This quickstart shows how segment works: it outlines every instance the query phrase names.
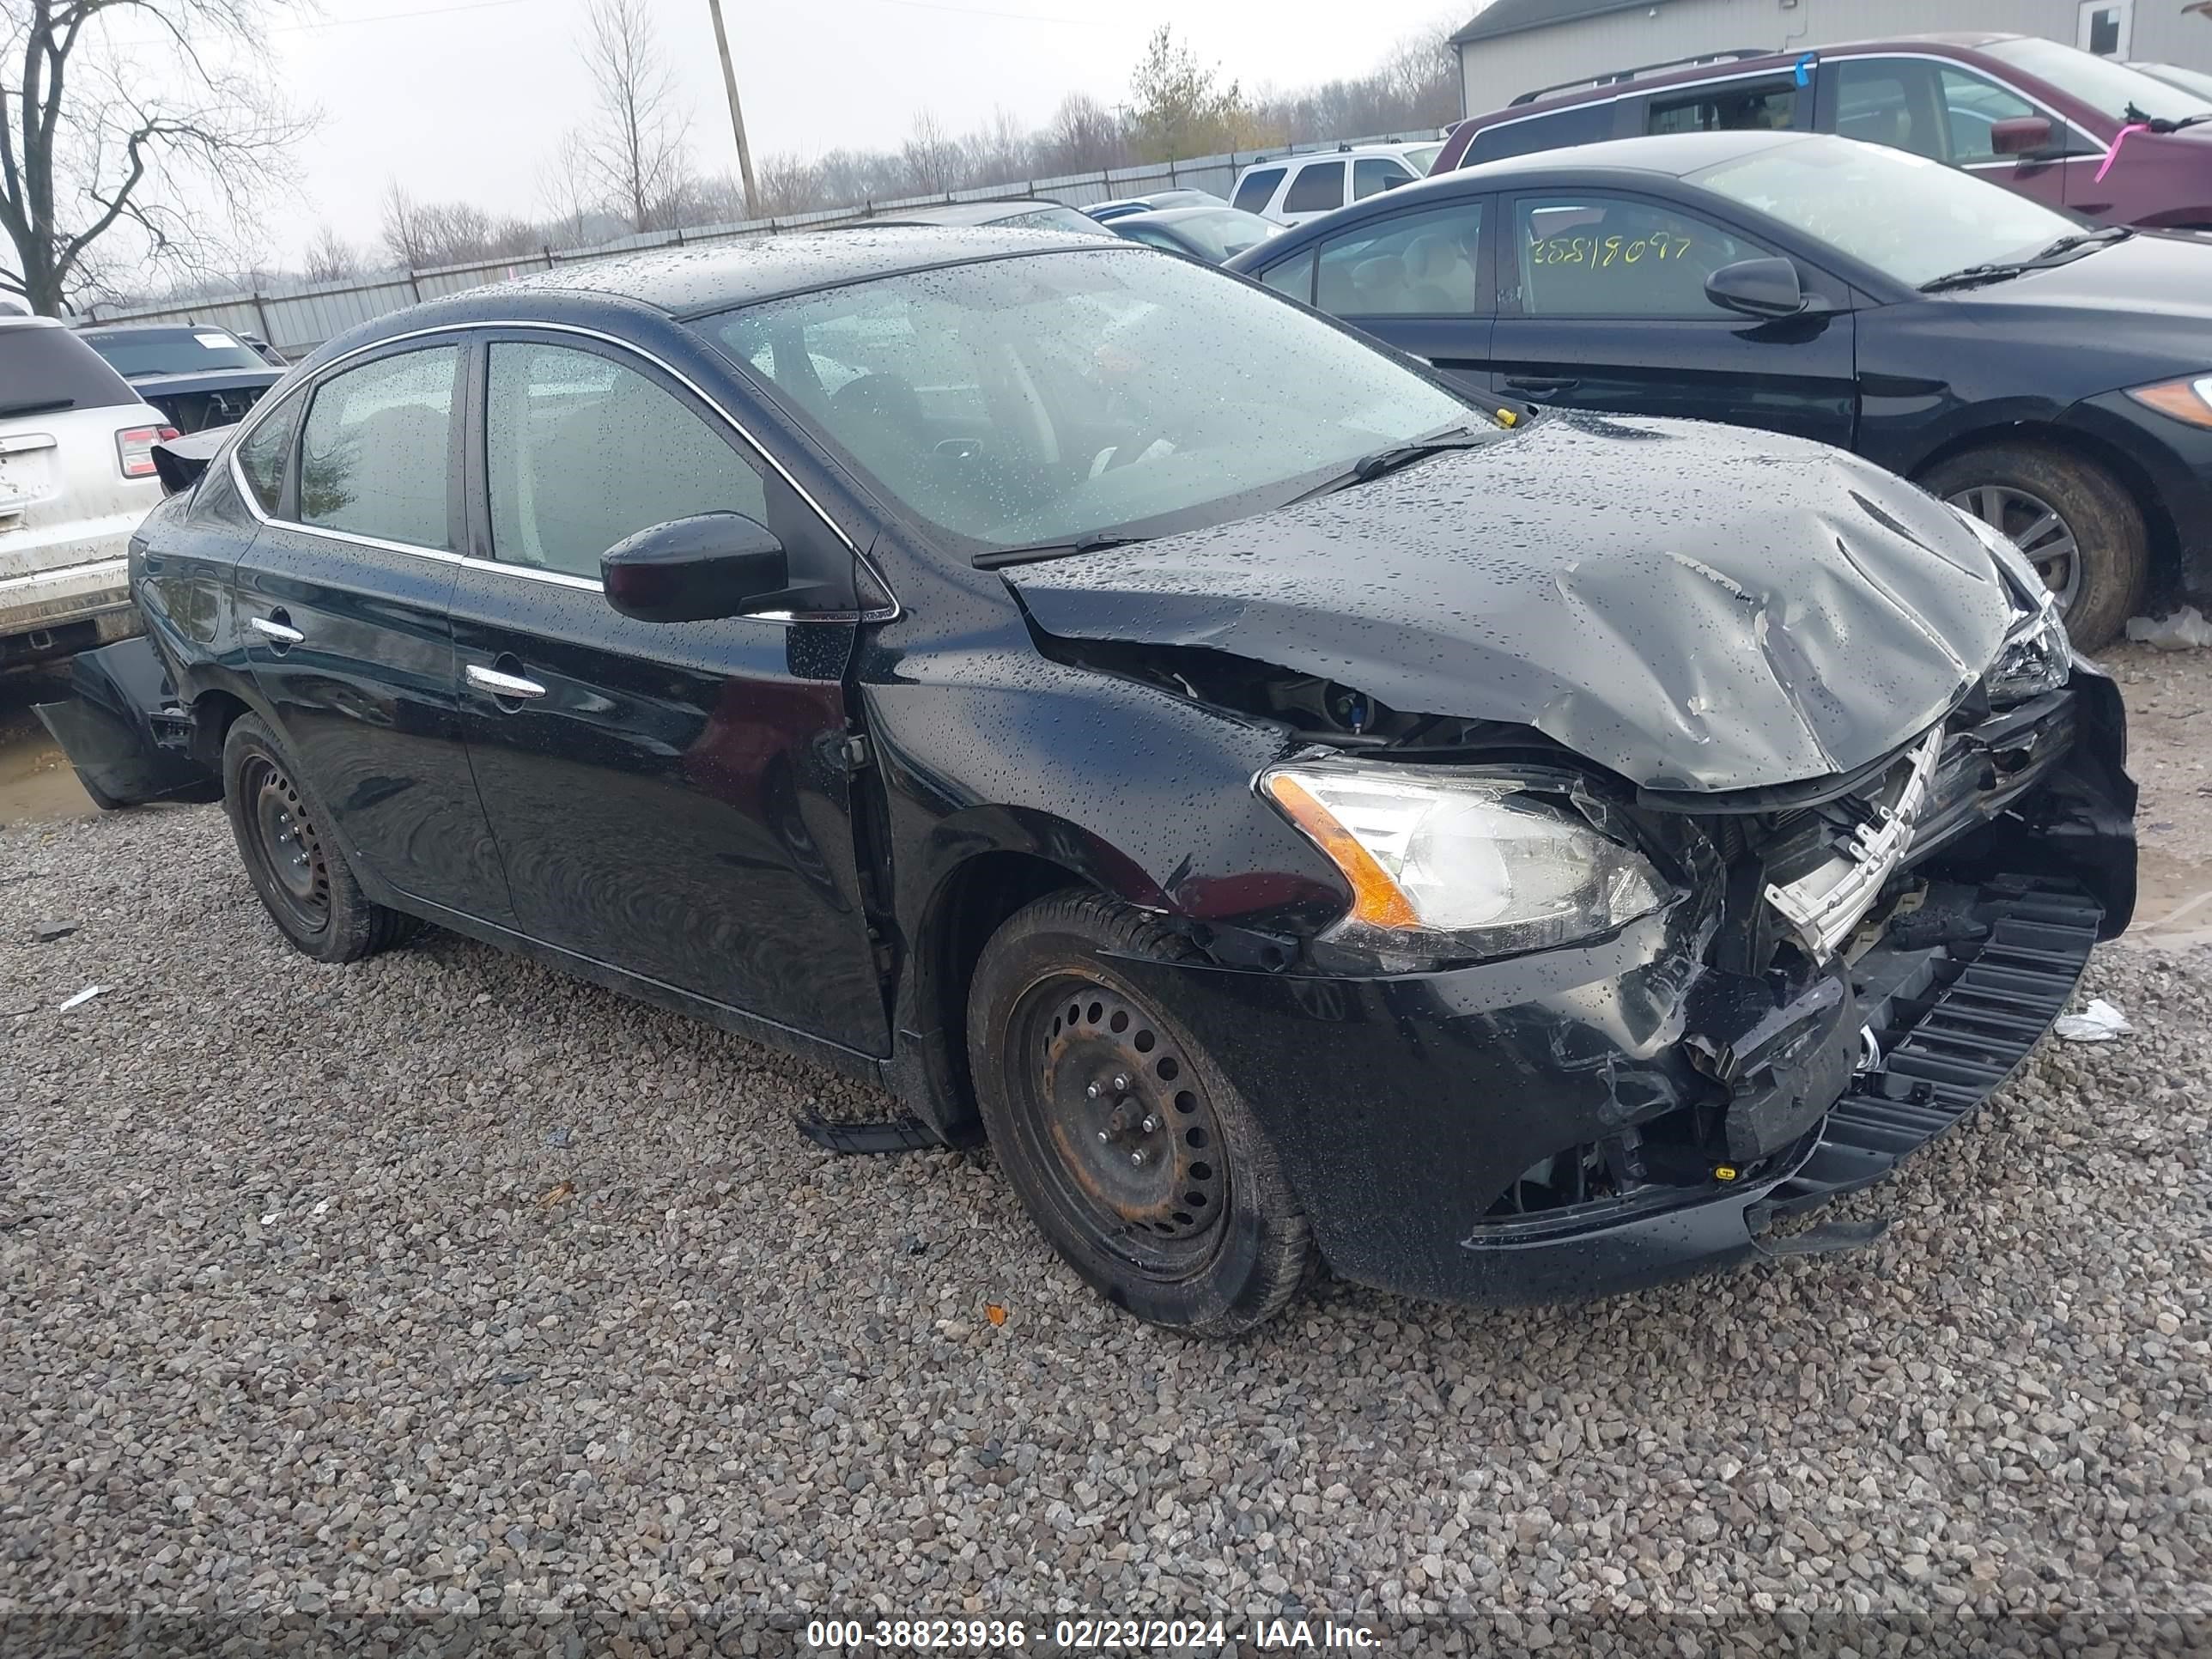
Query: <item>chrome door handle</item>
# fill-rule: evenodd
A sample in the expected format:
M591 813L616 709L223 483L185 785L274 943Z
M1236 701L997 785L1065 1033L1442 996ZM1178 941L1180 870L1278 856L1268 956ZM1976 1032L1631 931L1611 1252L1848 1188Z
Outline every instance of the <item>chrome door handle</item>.
M254 617L250 622L251 628L270 640L284 645L295 645L303 641L306 636L302 632L284 623L266 617Z
M502 672L483 665L471 664L466 667L466 678L471 684L501 699L534 699L546 695L545 686L527 678Z

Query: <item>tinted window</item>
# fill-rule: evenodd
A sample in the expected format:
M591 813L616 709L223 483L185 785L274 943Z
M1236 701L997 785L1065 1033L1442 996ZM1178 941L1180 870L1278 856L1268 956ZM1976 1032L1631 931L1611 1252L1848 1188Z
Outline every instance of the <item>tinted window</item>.
M1147 227L1123 230L1120 234L1129 239L1151 246L1178 253L1186 252L1180 244L1169 236L1157 229Z
M492 345L487 395L486 453L495 556L505 561L597 580L602 553L639 530L667 521L716 511L739 513L766 523L766 495L760 475L690 409L641 374L595 354L551 345L505 342Z
M1984 77L1947 66L1939 72L1946 116L1951 161L1966 164L1999 159L1990 137L1992 127L1996 121L2037 116L2041 112L2018 94Z
M1322 310L1345 316L1398 314L1468 315L1477 311L1476 276L1480 204L1477 202L1372 222L1323 244L1320 251L1316 302Z
M1711 87L1674 96L1653 95L1649 110L1646 130L1652 134L1720 131L1784 131L1793 125L1796 98L1795 84L1785 82Z
M1703 291L1705 277L1723 265L1761 256L1765 250L1670 205L1598 195L1522 198L1516 206L1522 310L1534 316L1631 316L1696 317L1717 312Z
M92 348L64 328L34 325L0 325L0 417L14 413L136 404L140 398Z
M300 478L300 520L306 524L420 547L451 550L447 494L459 349L448 344L404 353L337 374L317 389L304 426Z
M1234 191L1233 205L1247 211L1257 213L1265 209L1284 176L1285 169L1279 167L1258 169L1247 174Z
M749 307L698 324L741 360L767 363L779 391L883 493L958 550L1061 543L1105 533L1148 534L1199 528L1279 505L1361 455L1474 419L1469 405L1348 332L1185 259L1135 258L1125 251L1068 252L986 261L861 282ZM933 394L946 375L982 388L975 416ZM824 358L862 370L833 392L817 379Z
M1314 252L1309 250L1269 268L1260 275L1260 280L1266 287L1302 301L1310 303L1313 296L1316 259Z
M1283 204L1283 211L1289 213L1322 212L1343 204L1344 165L1340 161L1305 166L1291 185Z
M1162 239L1159 232L1146 226L1133 233L1143 240L1155 241L1155 245L1175 246L1214 263L1223 263L1267 240L1276 228L1269 221L1226 207L1208 211L1188 213L1174 222L1172 238Z
M1356 160L1353 165L1352 184L1354 199L1364 199L1383 190L1407 181L1413 176L1408 170L1392 161L1369 158Z
M1942 159L1948 148L1942 115L1935 96L1931 64L1905 60L1856 58L1839 59L1822 72L1834 75L1836 89L1836 131L1838 136Z
M268 366L258 354L223 330L209 327L177 327L88 332L86 337L97 351L125 376L191 374L224 369L265 370Z
M284 473L305 398L292 395L260 422L238 449L239 465L264 514L275 514L279 509Z
M1465 166L1554 149L1602 141L1613 137L1618 112L1613 103L1575 106L1548 115L1523 118L1483 129L1475 135L1459 165Z

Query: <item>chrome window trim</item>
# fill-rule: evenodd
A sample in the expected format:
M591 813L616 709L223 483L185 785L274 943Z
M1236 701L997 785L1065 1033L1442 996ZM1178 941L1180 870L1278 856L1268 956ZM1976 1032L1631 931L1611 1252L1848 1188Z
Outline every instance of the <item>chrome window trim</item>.
M575 325L526 319L445 324L397 334L361 345L316 368L313 382L298 394L310 400L333 374L356 358L407 341L505 330L537 331L575 336L597 341L648 363L687 389L744 441L793 491L892 599L890 605L870 611L810 613L802 619L787 612L742 617L730 620L770 622L884 622L898 619L903 611L888 581L823 507L733 415L694 380L648 350L604 331ZM260 525L463 566L466 568L604 593L600 580L380 538L277 517L264 511L239 462L239 453L275 405L290 399L263 399L242 424L227 454L231 477L249 512Z

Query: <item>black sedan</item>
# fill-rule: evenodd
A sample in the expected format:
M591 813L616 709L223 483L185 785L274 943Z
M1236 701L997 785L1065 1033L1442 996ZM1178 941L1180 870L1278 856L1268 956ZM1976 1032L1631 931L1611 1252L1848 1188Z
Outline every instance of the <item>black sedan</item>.
M1127 239L1217 265L1250 250L1279 232L1280 228L1259 216L1225 205L1179 207L1121 215L1104 222L1112 232Z
M1863 1226L1768 1236L1775 1219L1871 1181L1978 1104L2024 1057L2133 903L2132 799L2113 684L2073 656L2035 575L1994 532L1862 460L1820 446L1694 422L1550 416L1510 426L1357 333L1200 266L1124 243L1015 230L827 233L612 261L418 306L326 345L234 436L179 440L131 566L150 640L76 659L80 698L46 711L82 772L111 799L220 791L250 880L284 937L316 961L353 961L435 922L877 1081L910 1117L868 1131L811 1126L840 1148L989 1141L1045 1236L1104 1295L1146 1320L1225 1334L1279 1310L1320 1253L1341 1275L1407 1292L1498 1303L1583 1294L1865 1238Z
M1243 254L1231 265L1426 360L1485 393L1561 407L1709 417L1816 439L1853 449L1981 517L2019 543L2058 596L2075 641L2090 650L2114 636L2151 587L2212 592L2212 240L2179 234L2092 230L2013 192L1900 150L1801 133L1728 132L1606 143L1455 172L1355 205Z
M272 366L261 351L220 327L204 325L130 324L82 329L82 337L182 434L240 422L285 371L281 363Z

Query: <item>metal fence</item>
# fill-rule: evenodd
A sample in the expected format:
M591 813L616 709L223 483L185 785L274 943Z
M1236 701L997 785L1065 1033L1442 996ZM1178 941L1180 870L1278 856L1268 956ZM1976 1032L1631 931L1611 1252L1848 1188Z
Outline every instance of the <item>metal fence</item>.
M1339 148L1334 144L1300 144L1032 180L723 224L639 234L584 249L545 249L526 257L384 274L365 278L149 306L95 304L88 309L87 320L198 322L256 335L289 356L301 356L359 324L412 304L497 281L645 248L691 246L802 230L945 204L1026 195L1046 197L1080 208L1097 202L1176 188L1198 188L1226 198L1241 170L1258 161ZM1434 141L1433 130L1354 141L1362 143Z

